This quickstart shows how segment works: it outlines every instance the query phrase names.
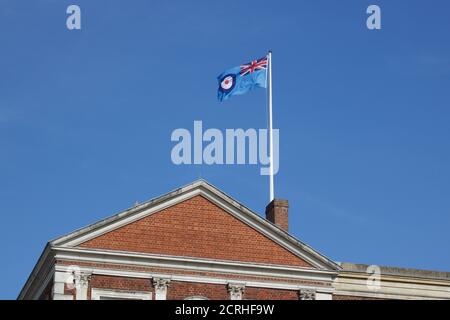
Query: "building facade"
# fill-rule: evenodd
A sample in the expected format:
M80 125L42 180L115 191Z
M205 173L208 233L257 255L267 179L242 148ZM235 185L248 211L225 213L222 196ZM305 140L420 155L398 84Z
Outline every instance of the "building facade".
M336 263L288 233L288 201L275 199L266 207L266 220L204 180L200 180L162 196L49 242L45 248L19 295L18 299L73 300L133 299L148 300L183 299L245 300L252 299L321 300L365 299L450 299L450 273L408 269L382 267L345 263Z

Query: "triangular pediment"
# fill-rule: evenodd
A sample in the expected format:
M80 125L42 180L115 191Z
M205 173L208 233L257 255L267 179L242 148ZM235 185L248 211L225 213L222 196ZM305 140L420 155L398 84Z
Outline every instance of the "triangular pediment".
M62 237L51 242L52 246L58 247L77 248L171 256L275 265L285 265L305 268L335 270L339 268L335 263L239 203L205 181L201 180L177 190Z

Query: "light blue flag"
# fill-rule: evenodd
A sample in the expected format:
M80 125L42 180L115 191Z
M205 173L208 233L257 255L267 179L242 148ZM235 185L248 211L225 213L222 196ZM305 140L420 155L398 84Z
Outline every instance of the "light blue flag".
M219 86L218 89L218 100L223 101L234 95L241 95L257 87L266 88L267 86L267 74L268 58L265 57L246 64L226 70L222 74L217 77Z

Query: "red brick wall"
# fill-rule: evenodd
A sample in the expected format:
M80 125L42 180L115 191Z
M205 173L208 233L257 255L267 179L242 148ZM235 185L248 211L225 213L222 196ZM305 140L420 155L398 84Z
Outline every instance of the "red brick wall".
M227 285L223 284L217 284L197 283L178 281L171 281L168 286L167 295L167 300L182 300L188 297L197 296L205 297L210 300L229 300L229 295ZM133 278L115 276L97 275L93 275L89 284L88 299L91 299L91 291L93 288L102 289L108 289L128 291L151 292L154 300L154 289L151 279ZM243 299L260 300L298 300L298 290L284 290L261 288L246 287ZM75 294L75 290L66 290L65 294Z
M211 300L228 300L228 294L226 285L195 283L172 281L169 285L167 293L167 300L181 300L193 296L202 296L207 298Z
M88 299L90 299L90 293L92 288L105 289L112 289L128 291L150 292L154 292L152 284L151 279L134 278L111 276L101 275L93 275L90 282L88 294Z
M299 290L283 290L263 288L246 287L244 294L244 299L251 300L299 300Z
M197 296L205 297L211 300L229 300L229 293L226 285L220 284L190 283L190 282L171 281L169 285L167 293L167 300L181 300L188 297ZM244 293L244 299L261 300L261 299L272 300L298 300L298 290L283 290L264 288L260 288L246 287Z
M193 198L156 213L79 245L83 247L149 253L208 258L226 260L275 264L292 265L306 267L311 267L309 264L247 225L243 223L225 211L201 196L197 196Z
M182 300L188 297L197 296L205 297L211 300L229 300L229 295L227 285L223 284L217 284L197 283L178 281L171 281L168 286L167 295L167 300ZM91 299L91 291L93 288L102 289L108 289L128 291L151 292L154 300L154 288L152 284L152 279L135 278L101 275L92 275L88 290L88 299ZM246 287L243 298L249 300L298 300L298 290L284 290L265 288ZM75 294L75 290L66 290L65 294Z

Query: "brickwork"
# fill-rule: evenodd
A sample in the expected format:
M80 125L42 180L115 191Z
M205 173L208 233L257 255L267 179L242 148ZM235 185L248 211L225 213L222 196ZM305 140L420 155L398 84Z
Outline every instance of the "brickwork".
M299 300L299 290L286 290L274 289L264 288L246 287L244 294L244 299L251 300Z
M195 283L175 281L172 281L168 288L167 295L167 299L172 300L180 300L185 299L189 297L195 296L199 296L204 297L211 300L228 300L228 296L229 297L226 285L215 284Z
M311 267L308 263L236 218L200 195L192 198L91 240L79 245L83 247L160 254L218 259L227 260L285 265Z
M314 286L327 287L331 287L331 283L301 279L269 277L254 275L242 275L226 273L218 273L177 269L164 268L148 267L122 264L124 265L97 263L82 261L73 262L75 261L57 260L57 265L66 266L76 265L80 267L96 268L113 270L117 270L135 272L141 272L161 274L182 275L224 279L248 281L279 282L290 284Z

